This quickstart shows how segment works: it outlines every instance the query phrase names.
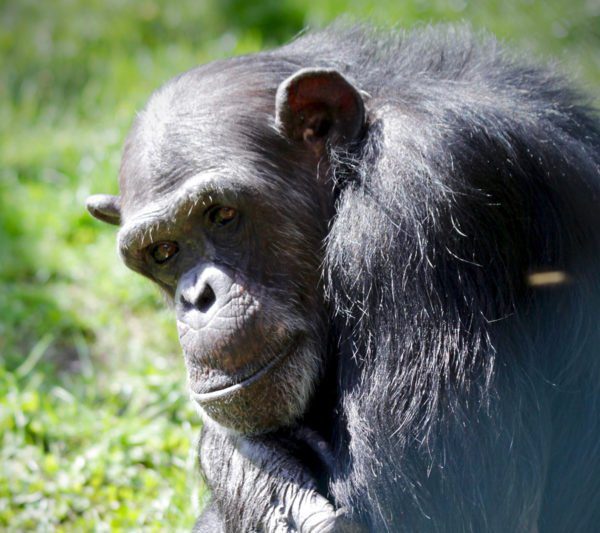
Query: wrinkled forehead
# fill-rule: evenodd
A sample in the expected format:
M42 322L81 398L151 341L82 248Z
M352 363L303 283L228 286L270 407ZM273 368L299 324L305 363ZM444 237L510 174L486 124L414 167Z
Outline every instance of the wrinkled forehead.
M200 69L185 74L171 81L152 96L145 108L137 117L125 145L119 177L124 219L129 218L132 213L152 203L158 203L174 194L183 186L199 182L197 176L220 176L240 180L267 156L265 147L279 142L273 126L276 84L271 87L262 82L262 87L241 69L217 70L205 72Z
M131 208L127 217L123 219L118 238L120 248L127 248L133 243L138 243L145 238L151 238L152 232L158 228L172 226L182 213L188 215L199 208L207 208L216 200L226 197L233 201L238 195L250 197L255 193L255 185L247 176L226 174L218 170L208 170L192 176L178 184L177 188L160 195L154 194L151 202L143 203L137 203Z

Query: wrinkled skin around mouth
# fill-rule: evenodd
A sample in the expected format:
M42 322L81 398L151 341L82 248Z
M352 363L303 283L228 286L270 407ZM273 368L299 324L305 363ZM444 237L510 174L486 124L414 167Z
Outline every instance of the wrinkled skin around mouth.
M253 290L246 284L233 283L227 303L215 311L213 316L199 318L194 310L178 319L179 337L185 356L191 397L203 415L207 415L223 426L247 434L254 434L290 424L303 409L319 371L319 355L311 335L300 328L301 320L294 319L292 312L276 302L274 298L265 296L262 290Z

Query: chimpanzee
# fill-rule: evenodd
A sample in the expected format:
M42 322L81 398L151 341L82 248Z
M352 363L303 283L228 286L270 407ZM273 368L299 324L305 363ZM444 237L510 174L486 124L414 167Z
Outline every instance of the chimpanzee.
M594 531L600 520L600 121L585 99L549 69L539 68L504 51L493 38L475 35L466 27L424 27L408 32L383 32L364 27L333 26L271 51L210 63L177 76L157 91L137 118L123 150L119 196L95 195L87 203L93 216L120 226L118 246L126 265L156 282L173 302L193 399L204 420L199 457L213 499L195 527L199 531L398 531L499 532Z

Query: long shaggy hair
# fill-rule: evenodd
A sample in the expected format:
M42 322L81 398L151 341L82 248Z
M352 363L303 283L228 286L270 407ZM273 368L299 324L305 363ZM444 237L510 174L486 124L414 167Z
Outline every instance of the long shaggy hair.
M467 28L435 27L389 36L362 29L330 30L300 39L280 52L286 54L299 50L326 66L337 68L365 93L369 120L368 136L356 147L333 153L332 177L340 195L327 243L326 284L341 345L339 380L343 422L337 445L338 468L330 488L336 502L353 510L374 531L532 531L539 522L540 531L587 530L600 518L600 418L597 387L600 380L600 209L600 132L598 119L585 100L552 71L531 66L501 50L493 38L474 36ZM556 272L561 285L539 286L532 280L537 273Z
M315 412L324 411L323 395L333 398L327 435L334 459L326 478L326 495L337 508L345 508L351 520L371 531L591 531L600 521L600 122L586 100L550 68L539 68L503 50L492 37L473 34L467 27L426 27L407 32L381 33L366 27L335 27L302 36L284 48L201 67L199 73L219 96L224 120L235 118L236 129L213 143L201 139L207 160L239 158L253 180L267 179L278 184L292 176L301 188L286 187L285 205L310 205L310 180L300 154L277 134L273 113L276 86L300 68L335 68L361 92L367 111L366 135L353 145L328 148L328 175L336 200L324 247L322 289L326 296L329 332L327 369L299 425L315 421ZM221 510L225 523L236 524L241 495L273 494L278 477L265 467L265 477L237 468L241 488ZM290 208L296 225L314 220L299 207ZM248 500L248 529L259 519ZM256 104L251 120L247 120L250 95ZM232 481L209 464L224 484ZM218 455L221 443L207 450Z

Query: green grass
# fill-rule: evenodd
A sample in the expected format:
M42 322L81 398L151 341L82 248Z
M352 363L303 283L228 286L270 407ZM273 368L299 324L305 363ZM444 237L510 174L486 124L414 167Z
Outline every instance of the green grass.
M480 2L407 0L390 6L374 0L323 0L308 9L301 0L268 0L259 3L236 0L205 1L57 0L50 2L0 0L0 241L0 530L19 531L189 530L206 494L195 464L195 444L200 424L186 397L185 375L172 319L157 290L121 265L115 250L115 230L89 218L83 207L88 193L115 192L121 145L133 116L154 88L178 72L215 58L254 51L280 43L307 26L320 26L342 14L383 24L405 26L439 20L468 20L541 57L557 57L584 86L596 91L600 80L600 5L597 1L525 0Z

